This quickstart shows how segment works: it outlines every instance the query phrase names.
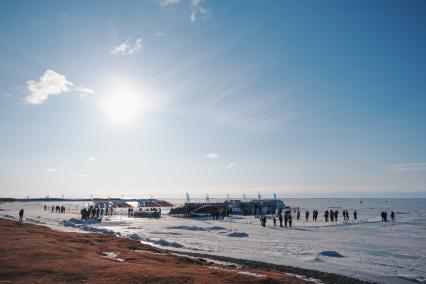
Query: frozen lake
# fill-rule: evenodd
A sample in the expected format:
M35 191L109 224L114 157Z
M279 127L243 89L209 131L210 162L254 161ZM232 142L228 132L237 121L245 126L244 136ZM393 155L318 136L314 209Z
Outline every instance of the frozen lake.
M75 219L80 219L79 210L84 206L84 202L65 202L61 203L37 202L20 202L0 204L0 217L16 218L19 209L24 208L27 222L40 223L59 230L78 231L96 231L130 237L157 246L178 251L187 251L262 261L266 262L314 269L342 274L368 280L372 280L383 283L426 283L426 199L362 199L362 203L357 199L286 199L285 204L294 207L300 207L303 218L306 208L311 212L316 208L319 212L318 221L297 222L295 216L293 229L274 227L270 218L265 228L260 226L259 220L252 217L236 216L222 220L212 220L208 218L192 219L175 218L164 214L161 219L135 219L120 215L113 216L98 224L83 224ZM340 211L338 223L325 223L323 215L326 208ZM66 214L52 213L43 209L45 204L49 207L53 204L65 205L68 209ZM391 210L396 211L396 223L380 222L380 211L388 211L389 220ZM350 222L343 224L342 212L345 208L350 212ZM358 222L353 221L353 209L358 211ZM176 204L183 200L170 200Z

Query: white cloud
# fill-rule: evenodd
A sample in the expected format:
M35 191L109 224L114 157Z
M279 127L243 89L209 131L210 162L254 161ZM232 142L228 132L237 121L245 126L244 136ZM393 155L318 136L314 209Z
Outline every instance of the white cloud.
M422 162L420 163L403 163L388 165L386 167L389 171L398 172L420 171L426 171L426 162Z
M178 0L159 0L160 5L163 6L167 6L172 4L176 4L180 1Z
M160 32L156 32L155 35L155 36L160 37L164 36L165 34Z
M191 0L191 9L192 9L190 17L191 22L193 22L197 21L198 18L203 17L207 17L211 15L211 10L208 8L206 8L200 4L203 2L200 0Z
M82 97L86 96L88 94L93 94L95 91L86 87L79 87L73 88L74 83L68 81L66 77L48 68L39 79L39 81L35 81L31 80L27 81L27 87L30 94L24 98L29 104L40 104L47 100L50 96L57 95L68 92L73 91L79 92Z
M94 157L90 156L88 159L89 162L91 162L95 160Z
M51 168L44 170L48 173L52 173L57 171L58 170L54 168Z
M220 156L217 154L213 153L209 153L205 155L206 158L211 159L216 159Z
M138 38L133 45L126 41L110 50L111 53L115 55L130 55L136 52L143 47L142 40L142 38Z
M49 69L41 76L39 81L32 81L34 80L27 81L27 85L30 95L25 98L28 103L35 104L40 104L46 100L52 95L58 95L64 92L68 92L73 85L73 83L68 81L65 76L58 73Z
M230 169L238 165L236 164L238 163L231 162L229 164L228 162L227 169Z

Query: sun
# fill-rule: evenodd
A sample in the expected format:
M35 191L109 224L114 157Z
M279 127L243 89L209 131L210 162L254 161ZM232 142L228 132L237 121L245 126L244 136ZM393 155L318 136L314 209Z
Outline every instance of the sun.
M123 92L119 92L110 96L107 100L106 105L106 109L111 118L117 121L121 121L123 122L131 120L138 116L140 112L140 103L138 98L135 94Z
M115 121L120 122L127 122L133 120L138 117L141 113L142 109L142 101L143 95L140 89L135 87L134 85L129 82L120 81L112 84L107 92L104 102L104 107L109 116Z

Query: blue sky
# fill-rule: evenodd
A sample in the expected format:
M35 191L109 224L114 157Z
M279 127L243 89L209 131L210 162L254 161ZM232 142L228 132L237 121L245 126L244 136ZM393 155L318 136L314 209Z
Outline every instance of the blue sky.
M222 196L241 197L243 192L254 197L259 191L265 196L337 196L426 192L426 3L422 1L225 1L153 0L149 1L0 1L0 192L2 196L83 196L182 197L186 191L195 196Z

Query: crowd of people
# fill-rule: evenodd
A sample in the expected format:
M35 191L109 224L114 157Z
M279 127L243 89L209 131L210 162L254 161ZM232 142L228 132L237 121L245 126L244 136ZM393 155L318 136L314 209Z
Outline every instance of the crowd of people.
M277 226L277 219L278 217L280 227L292 227L292 218L291 210L284 211L278 210L276 214L271 215L274 227ZM339 214L339 210L324 210L324 222L338 222ZM344 224L350 221L350 215L348 210L345 209L342 211ZM388 215L386 211L381 211L381 222L388 222ZM262 227L265 227L267 222L266 215L261 215L259 220ZM300 222L301 217L300 208L293 208L296 215L296 221ZM317 223L318 214L318 210L312 210L312 221ZM310 215L311 215L309 210L305 210L305 222L309 222ZM353 210L353 220L356 221L358 220L358 214L357 210ZM395 215L394 211L391 211L391 222L395 222ZM284 220L284 226L282 225Z
M56 213L65 213L66 208L65 207L63 204L62 206L56 205L57 206L52 205L51 208L51 210L52 214L55 210ZM48 209L47 205L44 205L44 211L47 211Z
M89 208L85 208L81 209L80 213L81 213L82 220L93 219L101 219L105 216L112 216L113 212L113 208L112 207L108 207L90 206Z

